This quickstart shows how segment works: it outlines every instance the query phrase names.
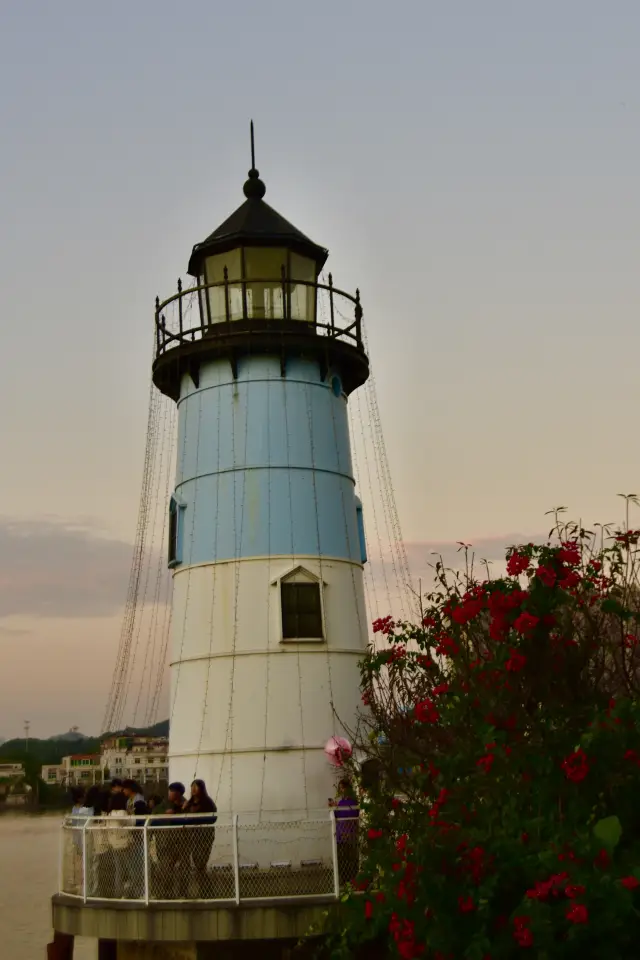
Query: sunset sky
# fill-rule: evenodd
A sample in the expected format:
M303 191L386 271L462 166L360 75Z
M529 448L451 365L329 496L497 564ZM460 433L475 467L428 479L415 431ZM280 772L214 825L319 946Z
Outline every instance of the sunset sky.
M154 298L172 293L194 243L203 239L243 200L241 189L249 165L248 122L256 121L257 164L267 184L267 201L317 242L328 247L335 283L347 290L360 286L400 518L414 573L422 575L433 547L453 555L455 540L474 541L480 553L498 558L505 542L546 532L545 511L561 503L587 522L617 520L622 512L616 493L640 490L638 339L640 225L640 6L636 0L540 0L535 5L499 0L302 2L248 0L237 6L204 0L91 3L24 0L0 8L0 287L4 298L0 358L3 452L0 474L0 737L16 736L28 717L35 737L77 726L98 733L115 659L136 522L148 401Z

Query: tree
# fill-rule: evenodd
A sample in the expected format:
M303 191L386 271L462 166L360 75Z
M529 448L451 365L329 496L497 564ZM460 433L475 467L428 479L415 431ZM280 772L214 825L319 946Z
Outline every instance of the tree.
M332 942L334 956L349 955L354 944L386 937L393 956L439 960L499 960L525 955L547 960L593 957L606 960L636 955L640 932L640 812L637 801L640 761L640 611L638 583L640 530L603 531L597 536L578 525L557 523L545 545L525 544L508 550L505 578L477 580L470 569L458 576L437 565L435 589L426 597L419 624L379 619L373 629L388 642L380 649L371 649L361 666L364 711L358 736L360 747L382 772L375 789L362 790L364 844L361 873L345 894L339 934Z

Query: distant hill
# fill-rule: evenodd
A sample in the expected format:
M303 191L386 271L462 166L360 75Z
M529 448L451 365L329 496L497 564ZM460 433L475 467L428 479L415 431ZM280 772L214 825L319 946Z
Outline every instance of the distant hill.
M77 728L73 728L66 733L52 736L48 738L51 741L78 742L87 740L91 738L79 732Z
M95 754L100 753L101 741L107 737L116 735L127 736L139 735L157 737L169 736L169 719L147 728L134 728L130 727L112 734L104 734L99 737L88 737L75 731L45 739L30 738L27 752L24 738L13 739L0 744L0 760L25 763L30 771L39 775L42 764L59 764L64 756L77 751L81 748L82 753Z

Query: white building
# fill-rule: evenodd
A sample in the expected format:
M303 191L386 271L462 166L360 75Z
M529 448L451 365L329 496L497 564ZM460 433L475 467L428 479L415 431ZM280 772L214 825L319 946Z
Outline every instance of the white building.
M25 771L23 764L10 762L6 762L4 763L0 763L0 780L8 779L12 779L24 777Z
M141 784L163 781L168 778L168 738L133 736L120 736L103 741L100 761L103 778L131 779Z
M53 764L43 765L41 769L41 779L48 784L55 784L62 785L65 781L65 766L62 764Z
M63 757L60 764L43 765L41 769L41 778L45 783L72 786L80 785L86 786L101 782L102 778L102 771L99 754L76 754Z

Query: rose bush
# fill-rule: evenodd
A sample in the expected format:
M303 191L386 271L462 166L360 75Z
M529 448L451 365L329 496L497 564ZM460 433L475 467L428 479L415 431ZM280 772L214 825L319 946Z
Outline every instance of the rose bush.
M640 954L640 680L638 561L639 529L593 534L577 525L558 524L544 545L527 544L509 549L504 578L476 580L471 571L457 576L436 565L436 587L425 599L419 623L394 622L389 616L373 624L380 640L362 663L363 715L357 743L381 773L373 784L360 781L363 849L360 874L346 891L339 919L341 932L332 942L333 956L348 956L356 944L387 940L391 956L440 960L501 960L509 957L626 959Z

